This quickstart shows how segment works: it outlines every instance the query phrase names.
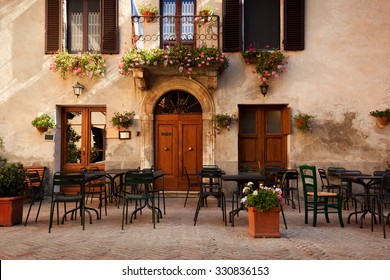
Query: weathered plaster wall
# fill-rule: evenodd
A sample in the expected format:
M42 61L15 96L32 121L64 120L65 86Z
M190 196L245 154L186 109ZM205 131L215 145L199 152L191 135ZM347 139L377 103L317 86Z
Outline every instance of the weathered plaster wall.
M317 124L312 133L302 135L293 130L289 138L289 166L295 167L303 163L312 163L322 167L338 165L370 172L374 169L385 169L385 161L390 161L390 126L381 129L375 126L375 121L368 113L376 109L383 109L390 106L390 2L379 0L306 0L305 51L288 52L289 59L288 72L273 82L266 97L261 96L258 88L259 82L251 67L244 63L239 53L228 53L231 65L218 79L218 89L210 92L214 102L213 111L219 113L238 113L238 104L289 104L294 114L297 110L316 115ZM132 128L133 138L127 141L110 138L107 142L106 168L119 167L133 167L150 164L152 150L150 134L143 134L152 130L150 120L145 127L147 118L143 112L145 96L150 92L137 89L133 78L120 76L117 72L117 64L121 55L106 56L108 69L105 77L99 80L78 79L70 76L64 81L60 79L58 74L49 71L50 56L44 54L44 0L20 0L8 1L2 0L0 8L0 136L4 139L6 151L1 154L11 161L20 161L27 165L34 164L44 164L52 170L59 168L59 137L53 142L44 142L43 137L31 125L31 121L40 111L57 117L59 106L72 105L102 105L107 107L107 121L118 111L135 111L138 119ZM216 162L229 172L237 169L237 125L233 125L231 131L217 136L205 149L210 155L204 162ZM130 0L119 0L120 48L121 53L131 46ZM72 85L78 81L86 86L85 92L78 99L72 94ZM212 2L218 14L222 15L222 1L200 1L200 7ZM138 130L143 130L140 137L135 136ZM212 137L209 130L204 137ZM59 134L59 128L54 133Z

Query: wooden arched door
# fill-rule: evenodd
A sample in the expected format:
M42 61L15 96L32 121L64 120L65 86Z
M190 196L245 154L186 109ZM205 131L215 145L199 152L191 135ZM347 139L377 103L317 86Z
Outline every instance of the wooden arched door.
M155 124L154 128L155 134L155 158L154 162L155 168L164 170L165 174L164 180L166 190L187 190L187 183L183 168L186 167L188 173L192 176L196 176L196 170L200 169L202 165L202 109L200 104L196 98L187 92L179 91L170 91L160 98L155 108Z

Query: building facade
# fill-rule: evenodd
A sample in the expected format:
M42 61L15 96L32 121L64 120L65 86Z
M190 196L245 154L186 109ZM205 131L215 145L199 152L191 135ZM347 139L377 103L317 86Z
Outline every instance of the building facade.
M167 174L166 188L173 191L185 189L184 167L192 174L204 164L217 164L228 173L244 168L275 166L295 168L302 164L313 164L319 167L338 166L369 172L386 169L390 158L390 126L379 126L369 112L390 108L390 17L390 2L378 0L261 0L225 0L221 1L193 0L76 0L1 0L0 11L0 74L0 136L5 143L1 156L12 162L20 161L25 165L46 165L50 172L96 166L104 169L146 167L162 168ZM131 50L171 49L176 46L195 48L207 47L219 50L228 58L229 66L191 69L189 74L173 66L137 65L123 73L123 56ZM271 81L266 96L261 93L259 86L262 82L253 65L247 64L241 53L252 48L280 49L288 57L287 71ZM88 52L101 54L104 60L105 74L98 73L95 78L80 75L75 67L62 79L59 71L53 71L54 54L65 50L73 56ZM293 118L299 111L315 116L312 130L303 134L293 127ZM56 127L44 133L36 131L31 122L38 114L47 113L56 121ZM132 126L119 132L111 121L116 113L134 112ZM211 121L216 114L234 115L239 119L218 133ZM157 15L149 20L141 12L147 3L158 9ZM85 87L79 96L74 95L73 86L78 82ZM206 7L214 14L206 17L201 12Z

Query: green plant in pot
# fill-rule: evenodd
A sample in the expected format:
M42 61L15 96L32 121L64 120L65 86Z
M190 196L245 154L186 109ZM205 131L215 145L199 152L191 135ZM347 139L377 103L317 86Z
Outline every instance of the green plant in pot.
M305 113L298 111L298 113L293 117L294 121L294 127L298 129L299 131L303 133L311 131L312 127L313 127L314 123L315 116Z
M38 131L43 132L47 131L49 127L50 128L54 128L55 127L55 123L53 119L47 114L43 114L41 115L36 117L31 123L34 127L36 127Z
M23 212L24 192L27 187L26 176L26 172L23 167L22 163L5 163L4 166L0 167L0 225L9 226L20 223L22 222Z
M370 115L376 118L377 119L377 123L381 126L385 126L385 125L389 124L390 120L390 108L388 108L384 110L378 110L372 111L371 110Z

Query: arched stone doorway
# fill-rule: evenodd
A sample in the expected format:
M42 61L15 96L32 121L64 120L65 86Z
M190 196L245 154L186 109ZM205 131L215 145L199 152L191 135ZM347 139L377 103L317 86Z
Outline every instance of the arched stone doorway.
M141 158L143 166L150 166L155 164L155 135L154 126L155 118L154 111L158 102L161 98L161 97L169 92L176 91L186 92L194 97L199 103L202 109L201 122L202 123L201 136L202 149L201 164L210 164L214 163L214 139L212 129L210 122L211 117L214 111L214 102L210 93L205 87L196 81L187 78L179 77L169 79L165 79L159 83L155 83L155 86L148 91L144 91L144 98L141 105L141 112L140 117L142 138L141 149ZM180 173L178 177L182 177Z

